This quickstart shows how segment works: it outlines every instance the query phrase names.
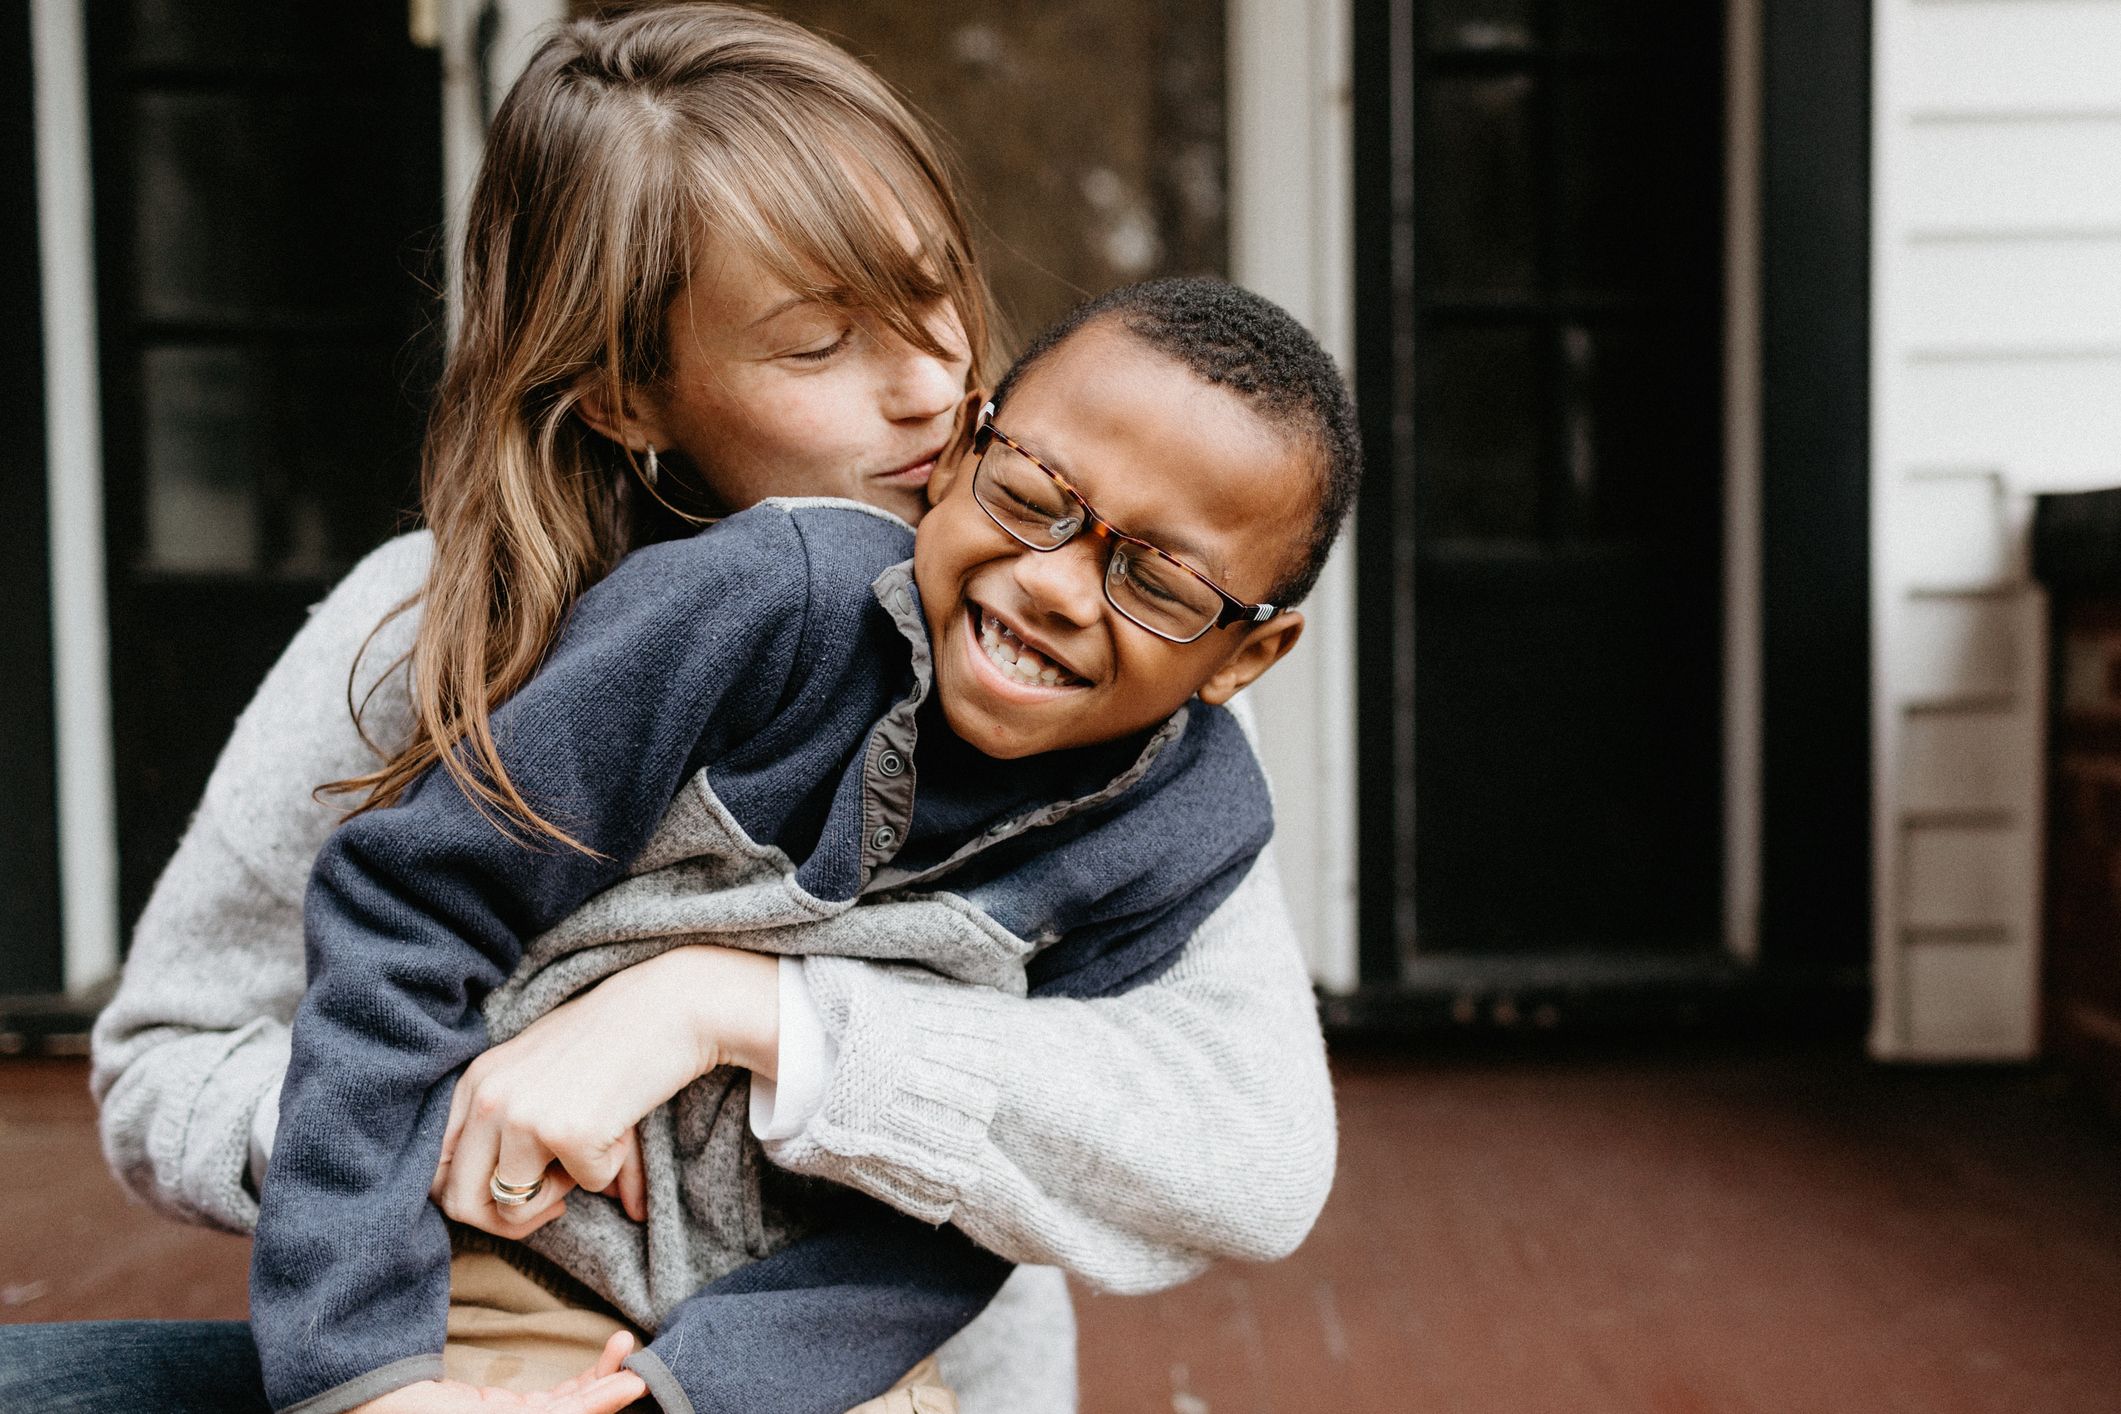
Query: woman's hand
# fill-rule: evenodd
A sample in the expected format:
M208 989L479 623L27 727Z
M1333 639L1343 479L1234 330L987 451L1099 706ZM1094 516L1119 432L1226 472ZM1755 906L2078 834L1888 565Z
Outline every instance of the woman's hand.
M635 1124L698 1076L727 1063L772 1076L779 1042L777 959L704 943L683 946L613 975L471 1062L455 1088L432 1197L450 1218L505 1238L520 1239L559 1216L573 1187L613 1193L636 1222L645 1219L645 1189ZM544 1186L532 1201L512 1209L495 1205L488 1182L497 1175L508 1184L525 1185L544 1175Z
M350 1414L490 1414L496 1410L534 1410L544 1414L616 1414L647 1395L646 1383L637 1375L619 1368L635 1346L633 1335L624 1331L613 1334L590 1369L548 1391L525 1394L449 1380L427 1381L409 1385L357 1406Z

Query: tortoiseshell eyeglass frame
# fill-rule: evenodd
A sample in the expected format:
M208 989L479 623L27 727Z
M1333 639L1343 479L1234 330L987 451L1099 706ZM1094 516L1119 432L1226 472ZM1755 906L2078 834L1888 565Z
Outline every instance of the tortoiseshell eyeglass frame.
M1175 644L1189 644L1212 631L1234 624L1263 624L1282 610L1271 603L1247 603L1180 558L1143 539L1123 532L1101 516L1067 479L993 424L996 406L991 400L981 408L973 436L975 499L984 513L1009 537L1034 552L1043 553L1059 549L1087 531L1111 542L1122 542L1149 553L1193 577L1217 595L1223 604L1219 614L1189 637L1180 637L1141 621L1112 598L1110 576L1110 545L1107 549L1107 572L1103 577L1105 596L1115 611L1144 630ZM1034 544L1005 524L977 493L978 470L991 443L997 440L1040 471L1078 505L1082 522L1068 535L1049 544Z

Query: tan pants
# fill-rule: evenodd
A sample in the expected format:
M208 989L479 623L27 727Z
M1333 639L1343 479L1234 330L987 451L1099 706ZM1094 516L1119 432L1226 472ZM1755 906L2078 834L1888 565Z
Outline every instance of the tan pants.
M444 1357L447 1378L525 1393L547 1389L590 1368L612 1334L632 1328L601 1312L571 1307L495 1254L462 1251L453 1258L451 1300ZM848 1414L957 1414L956 1396L941 1381L932 1356L920 1362L888 1392L858 1406Z

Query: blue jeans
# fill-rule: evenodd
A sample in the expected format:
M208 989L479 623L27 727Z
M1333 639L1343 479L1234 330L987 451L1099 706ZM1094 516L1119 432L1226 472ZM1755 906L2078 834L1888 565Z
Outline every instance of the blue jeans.
M121 1320L0 1326L0 1410L18 1414L270 1414L249 1326L239 1321Z

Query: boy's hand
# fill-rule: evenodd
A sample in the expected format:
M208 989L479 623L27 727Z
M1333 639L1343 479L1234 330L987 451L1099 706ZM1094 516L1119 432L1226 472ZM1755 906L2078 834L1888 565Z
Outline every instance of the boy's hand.
M525 1394L449 1380L419 1382L356 1407L350 1414L493 1414L497 1411L530 1410L545 1414L617 1414L647 1395L646 1383L636 1374L620 1369L621 1362L632 1352L635 1342L629 1332L614 1333L592 1368L548 1391Z

